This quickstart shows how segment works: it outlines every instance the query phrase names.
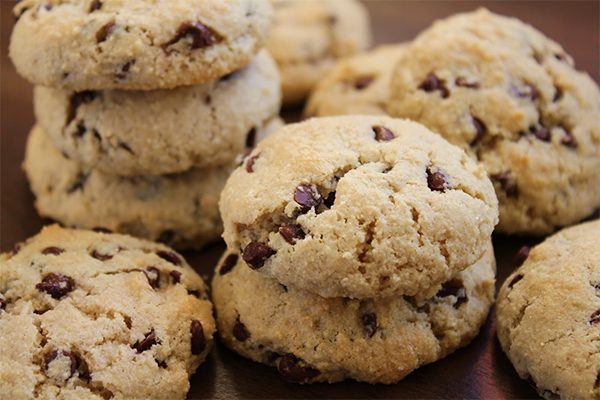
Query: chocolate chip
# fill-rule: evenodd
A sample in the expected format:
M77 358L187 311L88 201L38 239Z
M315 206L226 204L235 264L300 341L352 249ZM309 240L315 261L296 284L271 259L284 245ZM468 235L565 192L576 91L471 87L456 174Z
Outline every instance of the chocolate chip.
M180 266L182 265L181 260L178 255L172 252L162 250L155 253L161 258L175 265Z
M243 251L242 256L243 259L251 269L257 270L263 267L266 260L267 259L276 253L276 251L267 245L256 242L252 242L246 246Z
M171 41L167 42L164 46L166 48L178 42L185 37L189 36L192 38L191 49L197 49L207 47L212 45L215 43L215 39L211 32L203 25L197 22L185 22L180 25L178 29L177 34Z
M67 118L67 124L68 124L75 119L77 109L83 104L87 104L91 102L95 99L97 95L97 91L80 91L82 92L77 92L72 95L70 101L70 105Z
M168 244L172 243L172 242L176 235L175 231L171 229L167 229L167 230L162 231L157 239L157 242Z
M251 148L255 147L256 143L256 135L257 133L256 128L253 127L248 133L246 137L246 142L245 144L246 148Z
M305 234L300 225L287 225L279 228L279 232L289 244L294 245L297 241L305 238Z
M377 125L372 127L372 129L375 134L374 138L378 141L388 141L393 139L394 138L394 134L389 129L385 127L380 125Z
M173 271L170 271L170 275L173 279L174 283L176 284L180 282L180 280L182 273L178 271L174 270L171 270Z
M156 335L154 329L152 329L141 342L136 342L132 348L136 349L138 353L141 353L149 349L158 342L157 341Z
M100 28L96 33L96 39L97 43L101 43L105 41L115 26L115 21L111 21Z
M135 59L124 64L122 68L121 67L121 71L116 73L115 76L117 79L121 79L122 80L126 78L128 72L130 71L131 67L131 66L135 64Z
M377 318L375 313L366 313L362 315L361 319L364 329L365 335L369 338L373 337L373 336L376 332L378 327L377 322Z
M523 246L517 253L515 257L515 262L516 266L519 266L523 264L530 254L531 248L527 246Z
M166 369L167 367L167 365L165 361L164 360L162 361L154 360L156 361L158 366L161 368Z
M578 144L578 143L574 135L569 131L563 127L564 131L565 131L565 135L561 140L561 144L571 148L577 148Z
M455 80L455 82L456 86L470 88L474 89L478 89L480 86L481 85L477 82L471 82L467 81L467 79L460 77Z
M531 126L529 129L530 133L534 134L535 135L537 139L548 142L549 140L550 142L550 131L544 126L540 124L540 126Z
M96 227L92 228L92 231L100 233L105 233L109 234L113 233L112 231L106 228L102 227Z
M63 357L68 357L70 360L70 375L64 380L66 380L73 376L77 368L77 361L73 355L69 351L63 350L53 350L45 356L44 360L45 364L45 370L49 372L50 364L60 356Z
M113 258L113 255L108 254L104 254L100 253L96 250L93 250L91 254L90 253L91 257L92 257L101 261L105 261L109 260Z
M523 278L523 275L521 274L516 274L513 278L508 285L508 288L510 289L514 288L512 287Z
M314 191L311 186L305 185L299 185L295 190L294 196L294 200L300 205L300 210L304 213L308 212L311 208L315 208L322 203L322 197L318 191Z
M209 95L208 94L205 98L205 103L208 105L210 105L212 101L212 97Z
M42 254L47 255L53 255L57 256L64 252L65 250L60 248L51 246L52 247L48 247L42 250Z
M91 13L95 11L100 9L102 6L102 2L99 0L92 0L91 4L90 5L89 13Z
M193 320L191 324L190 333L191 331L191 352L193 355L197 355L203 352L206 346L206 342L202 325L199 320Z
M595 324L599 322L600 322L600 309L591 314L590 319L590 324Z
M363 76L358 78L354 81L354 85L355 89L360 90L361 90L367 87L375 80L375 76Z
M237 254L232 253L225 259L219 270L219 275L223 275L229 272L234 268L238 261L239 257Z
M1 310L5 309L6 305L6 301L2 298L0 298L0 310Z
M61 298L73 290L71 279L68 277L60 274L50 273L43 278L42 282L37 284L36 287L38 290L43 291L47 293L56 300Z
M257 155L251 157L247 160L246 167L246 171L249 173L255 172L254 171L253 167L255 162L258 158L260 154L257 154Z
M437 171L433 173L431 171L428 167L427 170L427 183L430 190L444 192L446 188L445 189L446 181L446 177L441 171Z
M239 321L239 319L238 319L235 324L233 328L233 335L238 341L243 342L247 340L250 336L250 334L244 324Z
M293 382L305 382L319 375L321 373L316 369L307 366L303 366L299 363L303 362L291 353L286 353L281 359L278 366L278 370L283 379Z
M473 117L472 122L475 128L476 132L474 139L471 142L469 146L474 147L481 143L487 130L486 126L480 119Z
M518 193L518 187L514 181L511 177L511 172L512 171L508 170L501 173L497 174L490 175L490 178L495 181L499 182L501 189L506 193L507 197L516 197Z
M436 75L432 73L427 75L424 81L420 84L418 88L423 90L426 92L431 92L436 90L440 90L442 98L447 98L450 93L444 82L438 79Z
M465 289L462 280L458 279L453 279L444 283L441 288L436 295L438 297L456 296L456 301L454 305L454 309L458 309L460 305L468 301L469 300Z
M151 266L146 268L147 272L143 272L145 273L149 283L152 288L157 289L159 286L160 273L158 269L155 267Z

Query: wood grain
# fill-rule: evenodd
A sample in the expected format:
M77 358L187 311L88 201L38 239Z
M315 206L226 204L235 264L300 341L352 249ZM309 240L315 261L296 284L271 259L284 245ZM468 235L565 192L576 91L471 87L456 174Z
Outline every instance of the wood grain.
M189 398L375 398L502 398L509 399L538 397L536 392L524 381L520 379L503 353L495 336L495 323L493 311L478 337L468 346L442 360L419 369L396 385L372 385L350 381L331 385L327 384L301 385L283 382L275 369L244 359L218 343L215 350L192 378ZM539 29L563 45L574 58L578 69L586 71L598 82L600 73L600 42L599 1L368 1L364 2L371 14L375 43L391 43L409 40L436 19L484 6L495 12L517 17ZM8 58L7 48L13 21L10 11L16 1L1 1L1 51L0 126L1 130L0 187L0 250L9 251L14 244L36 234L47 221L40 219L33 207L34 200L20 166L23 158L25 139L34 122L31 93L31 85L18 76ZM498 287L514 268L514 255L523 244L532 245L539 242L540 238L493 236L498 265ZM200 252L184 253L191 265L209 280L217 260L224 249L224 243L218 243ZM289 122L298 118L299 109L285 110L283 114Z

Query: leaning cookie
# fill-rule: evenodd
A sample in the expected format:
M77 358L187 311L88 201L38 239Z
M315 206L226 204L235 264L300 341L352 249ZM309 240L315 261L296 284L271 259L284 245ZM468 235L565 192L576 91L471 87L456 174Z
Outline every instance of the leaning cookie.
M387 115L386 108L390 93L391 78L396 64L408 45L403 43L394 45L382 45L371 51L363 53L338 61L333 69L317 82L308 99L304 111L305 117L359 114L366 115Z
M372 116L340 116L311 119L301 123L287 125L260 143L229 179L222 193L219 205L224 224L224 238L229 248L243 251L243 257L250 267L289 285L329 297L374 298L406 294L411 296L445 280L471 265L482 256L497 220L497 200L491 183L484 170L459 149L423 126L412 121Z
M160 0L149 3L143 0L22 0L12 11L17 19L10 41L10 56L18 72L33 84L79 91L97 89L132 89L147 90L197 84L210 81L238 69L250 61L251 57L265 44L272 21L272 8L267 0L210 1L202 0Z
M532 249L523 265L508 278L500 290L497 302L497 335L504 351L513 364L520 377L531 383L542 396L548 399L599 399L600 389L598 382L598 372L600 368L600 344L598 337L600 318L600 221L593 221L565 229L548 238L541 244Z
M0 351L2 358L0 365L0 399L65 398L105 399L109 398L184 399L189 388L189 378L211 350L215 325L204 282L187 264L184 259L166 246L121 235L66 229L55 225L45 228L36 236L16 246L14 252L0 255Z
M256 141L256 131L269 119L278 114L281 100L279 75L276 64L266 51L261 51L250 64L222 78L200 85L186 86L168 90L140 91L109 90L76 92L37 86L34 93L34 104L37 121L59 149L69 158L107 173L125 176L176 173L195 168L204 168L231 164L237 155L253 147Z
M388 111L393 116L413 119L423 124L465 150L483 165L494 183L500 203L500 221L496 231L511 234L547 234L560 227L572 224L591 214L600 203L600 92L596 83L586 74L575 70L572 59L561 46L530 26L516 19L495 15L483 9L472 13L461 14L436 23L413 41L398 64L392 80L391 96Z
M24 168L36 200L35 204L40 215L52 218L69 226L86 228L103 227L113 231L164 242L178 249L198 249L211 242L218 240L222 232L222 225L218 209L219 195L233 167L229 166L191 170L180 174L159 176L149 175L133 177L121 177L85 167L64 157L54 146L40 127L35 126L28 140L24 164ZM277 118L271 123L276 127L282 124ZM267 128L258 131L259 138Z
M289 105L303 101L317 81L332 68L336 60L365 50L370 44L371 38L368 13L362 4L355 0L340 0L336 1L318 0L270 0L274 7L274 23L267 44L267 48L279 65L282 78L283 103Z
M432 297L422 300L404 296L377 300L368 299L326 298L307 292L284 286L272 279L251 271L236 252L227 251L218 265L213 279L212 290L220 339L231 349L255 361L278 367L283 379L302 383L333 382L349 379L374 383L395 383L417 368L447 356L458 348L466 346L478 333L486 319L494 298L495 262L491 243L482 259L441 285Z

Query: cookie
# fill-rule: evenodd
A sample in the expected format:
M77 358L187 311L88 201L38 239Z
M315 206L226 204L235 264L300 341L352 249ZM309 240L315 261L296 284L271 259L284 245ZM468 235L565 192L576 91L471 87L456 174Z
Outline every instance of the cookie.
M333 69L318 81L307 100L304 112L305 117L327 116L353 114L374 115L387 115L386 109L389 96L392 73L398 60L404 52L407 45L403 43L394 45L382 45L371 51L363 53L338 61Z
M318 117L301 123L286 125L259 144L239 168L233 172L222 193L219 206L224 223L224 239L230 249L241 249L249 267L274 278L286 285L313 292L325 297L349 297L356 298L413 295L444 281L472 264L482 256L497 220L497 200L491 183L484 170L459 149L421 125L411 121L373 116Z
M332 68L336 60L365 50L371 44L371 37L368 12L358 0L340 0L336 1L318 0L270 0L274 7L274 23L266 46L277 62L281 73L283 97L284 104L291 105L303 101L317 81Z
M598 339L600 316L600 221L596 220L565 229L548 238L542 243L531 250L527 259L503 284L497 300L497 334L502 348L514 366L520 377L530 382L540 395L548 399L599 399L600 389L598 384L600 365L600 343Z
M213 279L212 294L216 312L219 337L231 349L255 361L278 367L283 379L304 383L321 382L337 382L348 378L371 383L395 383L417 368L445 357L457 349L465 346L477 335L487 316L494 299L495 262L491 243L483 257L477 262L437 288L428 298L420 299L404 296L376 300L370 299L324 298L311 293L284 286L272 279L253 272L247 268L241 256L234 252L227 251L218 265Z
M27 145L24 166L32 191L36 197L35 205L40 215L52 218L68 226L87 228L103 227L115 232L126 233L153 240L164 242L178 249L198 249L219 239L222 232L222 225L218 208L219 195L233 167L229 166L191 170L180 174L159 176L149 175L133 177L122 177L103 173L93 168L87 168L63 156L54 146L40 127L36 125L31 132Z
M436 23L417 37L407 49L393 75L390 102L388 106L389 115L413 119L427 126L467 152L483 164L494 183L500 203L500 221L496 231L509 234L545 235L560 227L572 224L591 214L600 203L600 92L596 83L585 73L575 70L572 59L561 46L530 26L516 19L500 16L481 9L475 12L458 15Z
M266 51L261 51L249 65L220 79L200 85L186 86L168 90L144 91L113 91L109 90L76 92L39 86L35 88L34 97L35 112L38 122L54 143L69 158L107 173L125 176L176 173L195 168L214 167L231 163L237 155L253 147L256 141L256 131L269 119L278 114L281 100L279 76L276 64Z
M184 399L189 388L189 378L212 348L215 323L204 283L183 258L166 246L121 235L66 229L53 225L43 229L40 234L16 246L14 252L0 255L0 351L2 355L0 366L0 397L4 399L55 398L105 399L109 398Z
M13 13L17 19L10 41L9 54L18 72L33 84L79 91L106 89L146 90L174 88L178 86L199 84L210 81L236 70L249 62L253 54L265 44L272 21L272 8L267 0L210 1L200 0L157 0L150 4L143 0L23 0L14 8Z

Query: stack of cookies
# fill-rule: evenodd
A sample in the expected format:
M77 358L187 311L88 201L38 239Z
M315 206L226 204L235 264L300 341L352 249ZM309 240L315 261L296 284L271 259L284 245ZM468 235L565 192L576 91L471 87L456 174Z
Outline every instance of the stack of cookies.
M275 62L262 47L266 42L272 18L272 8L268 0L249 0L230 2L209 2L198 0L160 0L150 5L140 0L41 1L29 0L18 4L13 11L18 18L11 38L10 55L19 73L36 85L34 96L35 113L38 123L33 129L28 142L24 167L36 198L36 206L40 214L70 226L89 228L98 227L164 242L178 249L198 248L219 238L222 231L217 202L223 185L242 154L248 151L274 125L280 123L277 117L281 101L279 74Z
M465 152L416 122L385 117L344 116L314 119L284 127L259 144L231 176L222 193L220 204L228 249L217 266L213 281L213 300L217 314L217 326L221 340L233 350L256 361L277 367L284 379L305 383L322 381L335 382L349 378L374 383L395 383L418 367L441 358L472 341L486 319L494 294L495 261L489 238L498 220L497 197L484 169L469 158Z

